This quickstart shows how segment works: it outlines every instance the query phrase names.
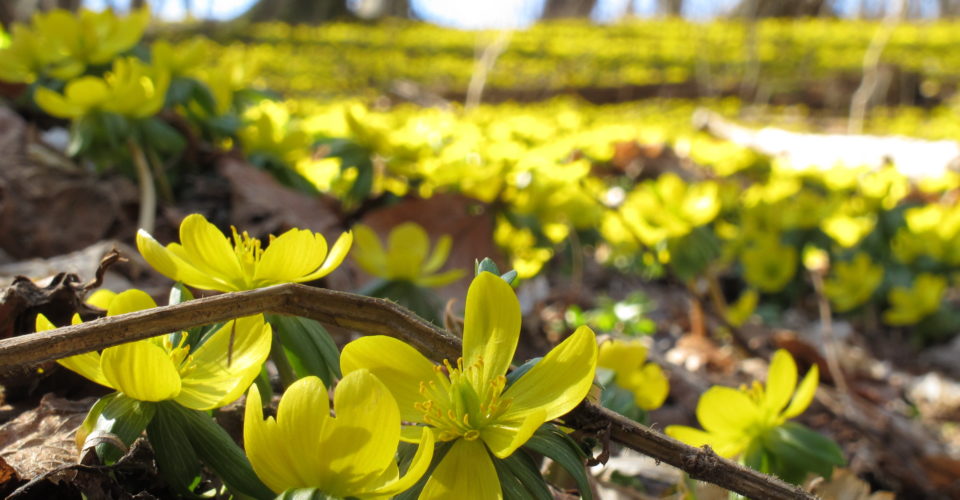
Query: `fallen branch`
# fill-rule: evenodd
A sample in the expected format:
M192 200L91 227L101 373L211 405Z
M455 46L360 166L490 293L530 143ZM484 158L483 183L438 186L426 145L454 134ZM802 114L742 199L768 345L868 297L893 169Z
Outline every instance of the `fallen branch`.
M459 339L422 320L402 307L385 300L294 284L286 284L256 290L219 295L174 305L105 318L48 331L0 340L0 371L34 364L171 332L259 313L273 313L295 315L368 334L388 335L404 340L435 361L461 357L461 344ZM566 424L589 433L606 433L609 438L641 453L686 471L691 477L710 482L752 498L787 499L811 499L816 498L800 488L718 456L707 447L700 449L689 446L606 409L584 402L563 419Z

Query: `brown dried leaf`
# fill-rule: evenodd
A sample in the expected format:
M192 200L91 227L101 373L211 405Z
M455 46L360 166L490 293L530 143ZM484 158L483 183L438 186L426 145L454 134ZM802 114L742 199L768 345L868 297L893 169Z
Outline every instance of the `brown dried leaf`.
M47 394L41 400L37 408L25 411L12 420L0 426L0 456L24 478L33 478L63 466L75 463L77 456L74 434L96 399L91 398L75 401L60 398L52 394Z

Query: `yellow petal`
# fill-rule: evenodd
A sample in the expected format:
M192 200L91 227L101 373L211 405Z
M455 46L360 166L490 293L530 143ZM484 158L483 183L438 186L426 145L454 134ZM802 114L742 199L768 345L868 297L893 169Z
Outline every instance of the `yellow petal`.
M546 414L544 420L552 420L572 410L587 394L593 382L597 356L597 346L594 332L586 326L581 326L569 337L553 349L539 362L504 392L503 399L514 400L507 415L535 408L543 408Z
M669 393L669 382L662 370L660 366L653 363L647 363L639 372L635 372L635 375L629 384L634 394L635 404L639 407L648 411L659 408L662 405Z
M202 271L194 266L190 261L191 257L181 245L177 243L169 243L165 249L167 253L175 264L177 269L177 278L176 280L193 287L210 290L229 291L236 291L239 286L240 277L221 276L213 274L208 270Z
M484 384L496 377L505 374L513 359L519 336L521 324L520 306L514 290L501 278L488 272L482 272L473 281L468 290L465 309L463 341L464 366L472 365L483 359L483 373L480 383Z
M110 290L101 288L92 293L85 302L87 304L104 310L108 309L109 305L118 294Z
M271 241L257 265L254 278L258 284L267 285L286 282L293 282L319 268L323 263L327 253L327 244L323 236L308 230L291 229Z
M71 81L66 87L65 92L65 96L67 100L85 110L90 110L99 106L109 98L109 91L105 82L100 78L89 76L84 76Z
M93 351L57 360L57 363L85 377L94 382L107 387L114 388L107 380L102 373L100 365L101 357L99 352ZM36 324L35 331L39 332L50 330L57 328L42 314L38 314L36 318Z
M518 448L527 442L541 425L547 421L545 409L541 408L535 408L526 412L513 414L513 420L499 419L494 423L486 426L481 430L481 437L493 454L500 458L505 458L510 455Z
M406 474L373 490L366 493L372 495L394 496L412 487L426 472L432 460L435 440L433 432L428 428L422 428L423 430L418 448L407 470Z
M797 378L797 368L793 358L787 350L779 349L774 354L769 368L764 399L762 406L768 416L777 416L790 400L796 388Z
M37 105L43 110L52 116L60 118L72 119L82 116L85 111L82 107L70 102L60 94L44 87L38 87L34 94L34 99Z
M136 237L136 242L138 250L150 266L163 275L175 281L181 281L179 274L178 258L173 255L142 228L138 230Z
M338 267L342 263L350 249L353 241L353 234L350 232L344 232L337 240L327 255L322 265L315 271L298 279L299 282L311 281L326 276Z
M310 376L299 380L290 386L284 394L278 407L274 440L271 444L283 456L279 460L292 470L287 473L296 479L288 479L287 488L300 487L328 487L332 473L329 469L330 456L336 452L327 446L324 435L326 427L333 424L329 414L329 403L327 389L318 377Z
M439 238L433 251L428 260L423 265L422 273L427 274L431 273L439 269L446 261L450 253L452 245L452 238L448 235L444 235Z
M207 272L230 282L235 288L226 291L237 291L245 288L244 275L233 247L221 231L199 214L191 214L182 221L180 228L180 241L186 256L185 260L202 272Z
M386 259L386 255L381 243L375 232L367 226L362 224L358 224L353 227L353 232L356 239L356 248L353 254L353 258L363 271L371 275L379 277L387 277Z
M462 269L454 269L438 274L421 277L416 280L416 284L423 287L440 287L457 281L465 275L465 271Z
M726 458L733 458L740 454L747 446L749 443L744 437L737 435L728 436L711 434L698 429L685 426L672 425L665 428L666 434L674 438L691 446L700 447L704 445L708 445L719 455Z
M129 397L142 401L161 401L173 398L180 392L180 378L168 354L164 349L149 341L139 341L108 348L103 351L101 362L101 368L109 386L117 389Z
M344 377L337 386L334 397L335 418L329 421L324 430L323 446L325 455L330 458L327 468L331 474L329 483L323 485L325 493L345 498L365 489L377 480L390 463L394 462L400 435L400 413L396 402L385 385L367 370L361 369L352 372Z
M420 275L422 266L427 256L429 248L429 238L422 227L412 222L408 222L394 228L388 237L387 268L391 277L396 278L412 280Z
M244 449L257 476L274 492L279 493L289 489L308 486L297 475L298 464L304 463L304 459L290 454L290 447L282 442L282 437L278 431L276 422L272 417L264 420L262 412L262 401L257 387L253 385L249 390L246 402L244 421ZM316 448L320 442L309 442L304 440L299 443L305 448Z
M714 386L707 390L701 397L697 406L696 413L699 421L703 428L712 433L737 434L753 428L758 424L760 417L760 409L752 399L741 391L732 388L720 386Z
M482 441L458 439L431 475L420 496L420 500L443 499L472 500L503 499L498 476L490 457Z
M176 401L185 407L201 410L207 410L224 406L236 400L249 386L258 375L269 353L272 339L272 331L270 325L264 322L262 315L241 318L227 323L190 354L179 368L182 386ZM227 353L230 348L230 336L234 337L231 355L229 359Z
M812 401L815 395L819 381L819 369L818 365L813 365L801 382L790 404L783 413L782 418L785 420L798 416L805 411Z
M110 303L107 309L107 315L112 316L150 309L157 307L156 302L144 291L137 289L130 289L116 295Z
M432 380L436 377L435 365L414 348L403 342L394 338L385 336L366 336L351 342L344 347L341 354L341 370L344 375L362 369L366 369L386 385L397 402L403 420L409 422L421 422L424 414L415 408L413 404L421 402L425 399L420 393L420 383Z
M620 377L631 373L644 363L647 356L647 349L640 341L629 341L611 340L600 345L598 355L597 366L612 370Z

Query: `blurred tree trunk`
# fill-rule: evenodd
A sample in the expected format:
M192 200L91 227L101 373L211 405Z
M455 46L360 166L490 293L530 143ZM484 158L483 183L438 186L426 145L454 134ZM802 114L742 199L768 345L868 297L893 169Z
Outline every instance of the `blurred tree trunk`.
M242 16L247 20L254 22L271 21L280 21L295 24L314 24L334 20L355 18L347 5L347 0L259 0Z
M543 11L541 15L541 19L574 18L588 18L596 4L598 0L546 0Z
M659 14L678 17L682 14L683 0L657 0L657 10Z
M413 15L410 4L410 0L360 0L353 3L353 13L359 17L366 19L378 19L388 17L411 18Z
M828 0L742 0L731 12L732 17L741 17L754 16L759 18L780 17L816 17L831 13Z
M941 18L952 17L957 17L960 13L960 1L956 0L938 0L939 15Z

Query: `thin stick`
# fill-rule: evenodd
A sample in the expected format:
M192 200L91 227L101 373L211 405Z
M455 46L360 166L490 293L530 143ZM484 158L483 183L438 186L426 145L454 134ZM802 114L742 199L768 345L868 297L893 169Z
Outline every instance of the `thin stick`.
M138 227L145 230L151 234L154 230L155 218L157 202L156 197L156 190L153 178L142 148L135 141L131 140L128 144L130 152L136 171L140 194L140 203L138 221Z
M18 366L26 366L162 334L260 313L271 313L295 315L369 334L389 335L407 342L433 360L456 359L462 351L459 339L422 320L402 307L386 300L293 284L285 284L256 290L219 295L122 315L107 317L73 326L0 340L0 370ZM719 457L707 447L699 449L684 444L606 409L584 402L563 419L567 425L588 432L608 432L613 440L648 456L684 470L692 477L710 482L752 498L785 499L815 499L800 488Z

